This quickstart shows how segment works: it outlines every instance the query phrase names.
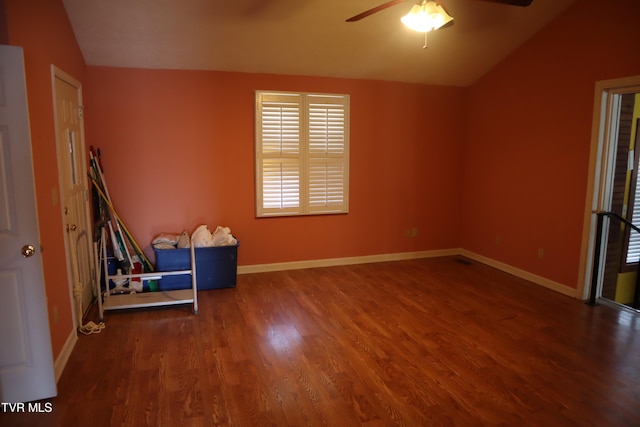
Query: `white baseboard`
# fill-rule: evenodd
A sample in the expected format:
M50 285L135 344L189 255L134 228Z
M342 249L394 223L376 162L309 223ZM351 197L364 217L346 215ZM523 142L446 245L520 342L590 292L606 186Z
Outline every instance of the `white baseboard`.
M459 255L464 256L507 273L544 287L574 298L578 298L577 289L573 288L515 267L472 252L464 249L460 249Z
M440 250L396 253L364 256L302 261L238 266L237 273L242 274L256 273L289 270L359 264L394 261L413 259L459 255L467 257L481 263L544 287L574 298L578 298L577 290L546 278L472 252L461 248L454 248Z
M75 329L72 330L65 343L54 363L55 379L57 383L62 374L70 356L73 350L78 339L78 337Z
M394 261L423 258L447 256L458 255L459 249L444 249L431 251L409 252L385 254L363 256L301 261L254 265L238 266L237 273L242 274L266 272L301 269L325 267L371 263Z

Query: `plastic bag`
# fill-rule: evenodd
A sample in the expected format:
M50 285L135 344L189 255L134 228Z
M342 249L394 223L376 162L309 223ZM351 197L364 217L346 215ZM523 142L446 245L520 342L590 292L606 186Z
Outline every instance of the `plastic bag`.
M191 240L192 244L196 247L208 247L212 246L213 239L212 235L210 231L206 225L201 225L192 233Z
M183 231L183 232L178 239L176 246L180 249L181 248L189 248L191 244L191 240L189 234L185 231Z
M161 243L167 243L173 245L177 243L179 236L178 234L172 233L165 233L163 232L156 236L152 242L153 245Z
M233 236L229 227L218 226L214 232L212 236L213 246L231 246L237 244L237 240Z
M201 225L192 233L191 240L194 247L230 246L237 244L237 240L233 236L229 227L217 226L216 230L212 234L206 225Z

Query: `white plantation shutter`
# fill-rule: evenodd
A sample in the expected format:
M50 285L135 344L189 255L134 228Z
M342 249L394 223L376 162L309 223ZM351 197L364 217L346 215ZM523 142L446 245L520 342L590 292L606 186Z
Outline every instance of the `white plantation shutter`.
M640 235L635 230L631 230L630 233L629 244L626 257L626 264L632 264L637 263L640 259Z
M263 209L275 209L279 210L290 209L298 210L300 206L300 169L298 160L280 159L263 159L263 165L262 169L263 173L262 181L263 205Z
M264 96L263 98L261 108L261 135L262 139L260 147L263 154L279 156L283 154L298 154L300 150L300 96Z
M626 264L634 264L639 262L640 258L640 234L631 228L629 226L629 232L628 245L626 249ZM631 214L629 221L636 226L640 226L640 179L636 178L636 186L634 194L634 198L631 205ZM636 165L636 170L634 173L640 168L640 165Z
M634 153L633 160L633 165L630 184L632 187L629 196L628 209L631 215L627 214L627 219L637 227L640 227L640 179L638 172L640 169L640 156L638 155L640 148L640 118L635 122L635 143L632 148ZM628 233L628 239L626 247L625 262L627 268L631 264L637 264L640 260L640 233L634 230L630 227L626 227Z
M632 264L637 263L640 259L640 234L629 227L629 237L626 255L626 264ZM640 222L640 187L640 179L637 179L638 183L635 192L635 200L633 200L632 212L630 220L635 226L639 226Z
M256 164L258 181L257 185L258 215L289 214L296 214L300 209L301 204L300 195L301 165L300 140L300 126L301 96L294 94L271 94L265 93L258 95L257 100Z
M308 155L309 159L308 176L308 196L309 209L313 211L323 211L346 210L345 197L347 170L346 166L348 159L346 155L346 106L341 99L326 96L308 95L309 136Z
M311 96L308 96L309 120L309 150L312 155L317 155L321 154L328 155L332 154L343 155L345 151L345 135L346 131L345 116L346 112L344 103L336 103L336 99L332 97Z
M309 167L309 198L308 202L311 210L320 211L330 211L342 209L345 202L345 177L346 173L343 160L333 161L331 160L323 161L311 160Z
M258 91L256 97L256 205L257 216L319 214L348 212L349 118L349 95L302 94Z

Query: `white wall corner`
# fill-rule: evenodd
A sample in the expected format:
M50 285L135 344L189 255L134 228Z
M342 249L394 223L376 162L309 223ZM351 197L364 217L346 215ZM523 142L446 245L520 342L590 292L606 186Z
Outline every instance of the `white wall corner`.
M526 271L492 259L461 248L460 255L461 255L515 276L533 283L544 287L573 298L582 299L582 294L578 295L578 290L576 289Z

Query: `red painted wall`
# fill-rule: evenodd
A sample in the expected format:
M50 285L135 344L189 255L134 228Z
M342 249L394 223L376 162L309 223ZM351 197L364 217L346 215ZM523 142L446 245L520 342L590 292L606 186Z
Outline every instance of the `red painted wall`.
M451 248L459 246L460 164L464 89L372 81L199 71L171 71L88 67L86 127L88 141L101 149L106 178L115 207L140 245L151 257L150 240L160 232L192 231L200 224L229 226L240 241L238 265L246 265ZM254 201L254 91L259 89L339 93L351 95L350 212L345 215L256 219ZM405 238L404 229L418 227L418 238Z
M595 0L579 0L555 21L470 88L467 110L465 145L463 218L464 230L462 246L466 249L571 287L578 287L579 259L585 205L595 86L596 81L640 74L640 56L636 53L640 32L637 19L640 14L640 3L636 0L616 0L607 2L606 6L615 16L615 20L602 16L602 2ZM544 253L541 259L537 253L541 247Z
M55 65L83 83L85 72L85 64L74 36L61 0L6 0L5 4L10 44L23 47L24 53L36 192L41 243L44 249L42 253L53 353L57 357L65 342L74 329L67 274L61 209L59 200L54 200L54 188L57 193L58 179L51 74L51 64ZM58 312L58 319L53 315Z

